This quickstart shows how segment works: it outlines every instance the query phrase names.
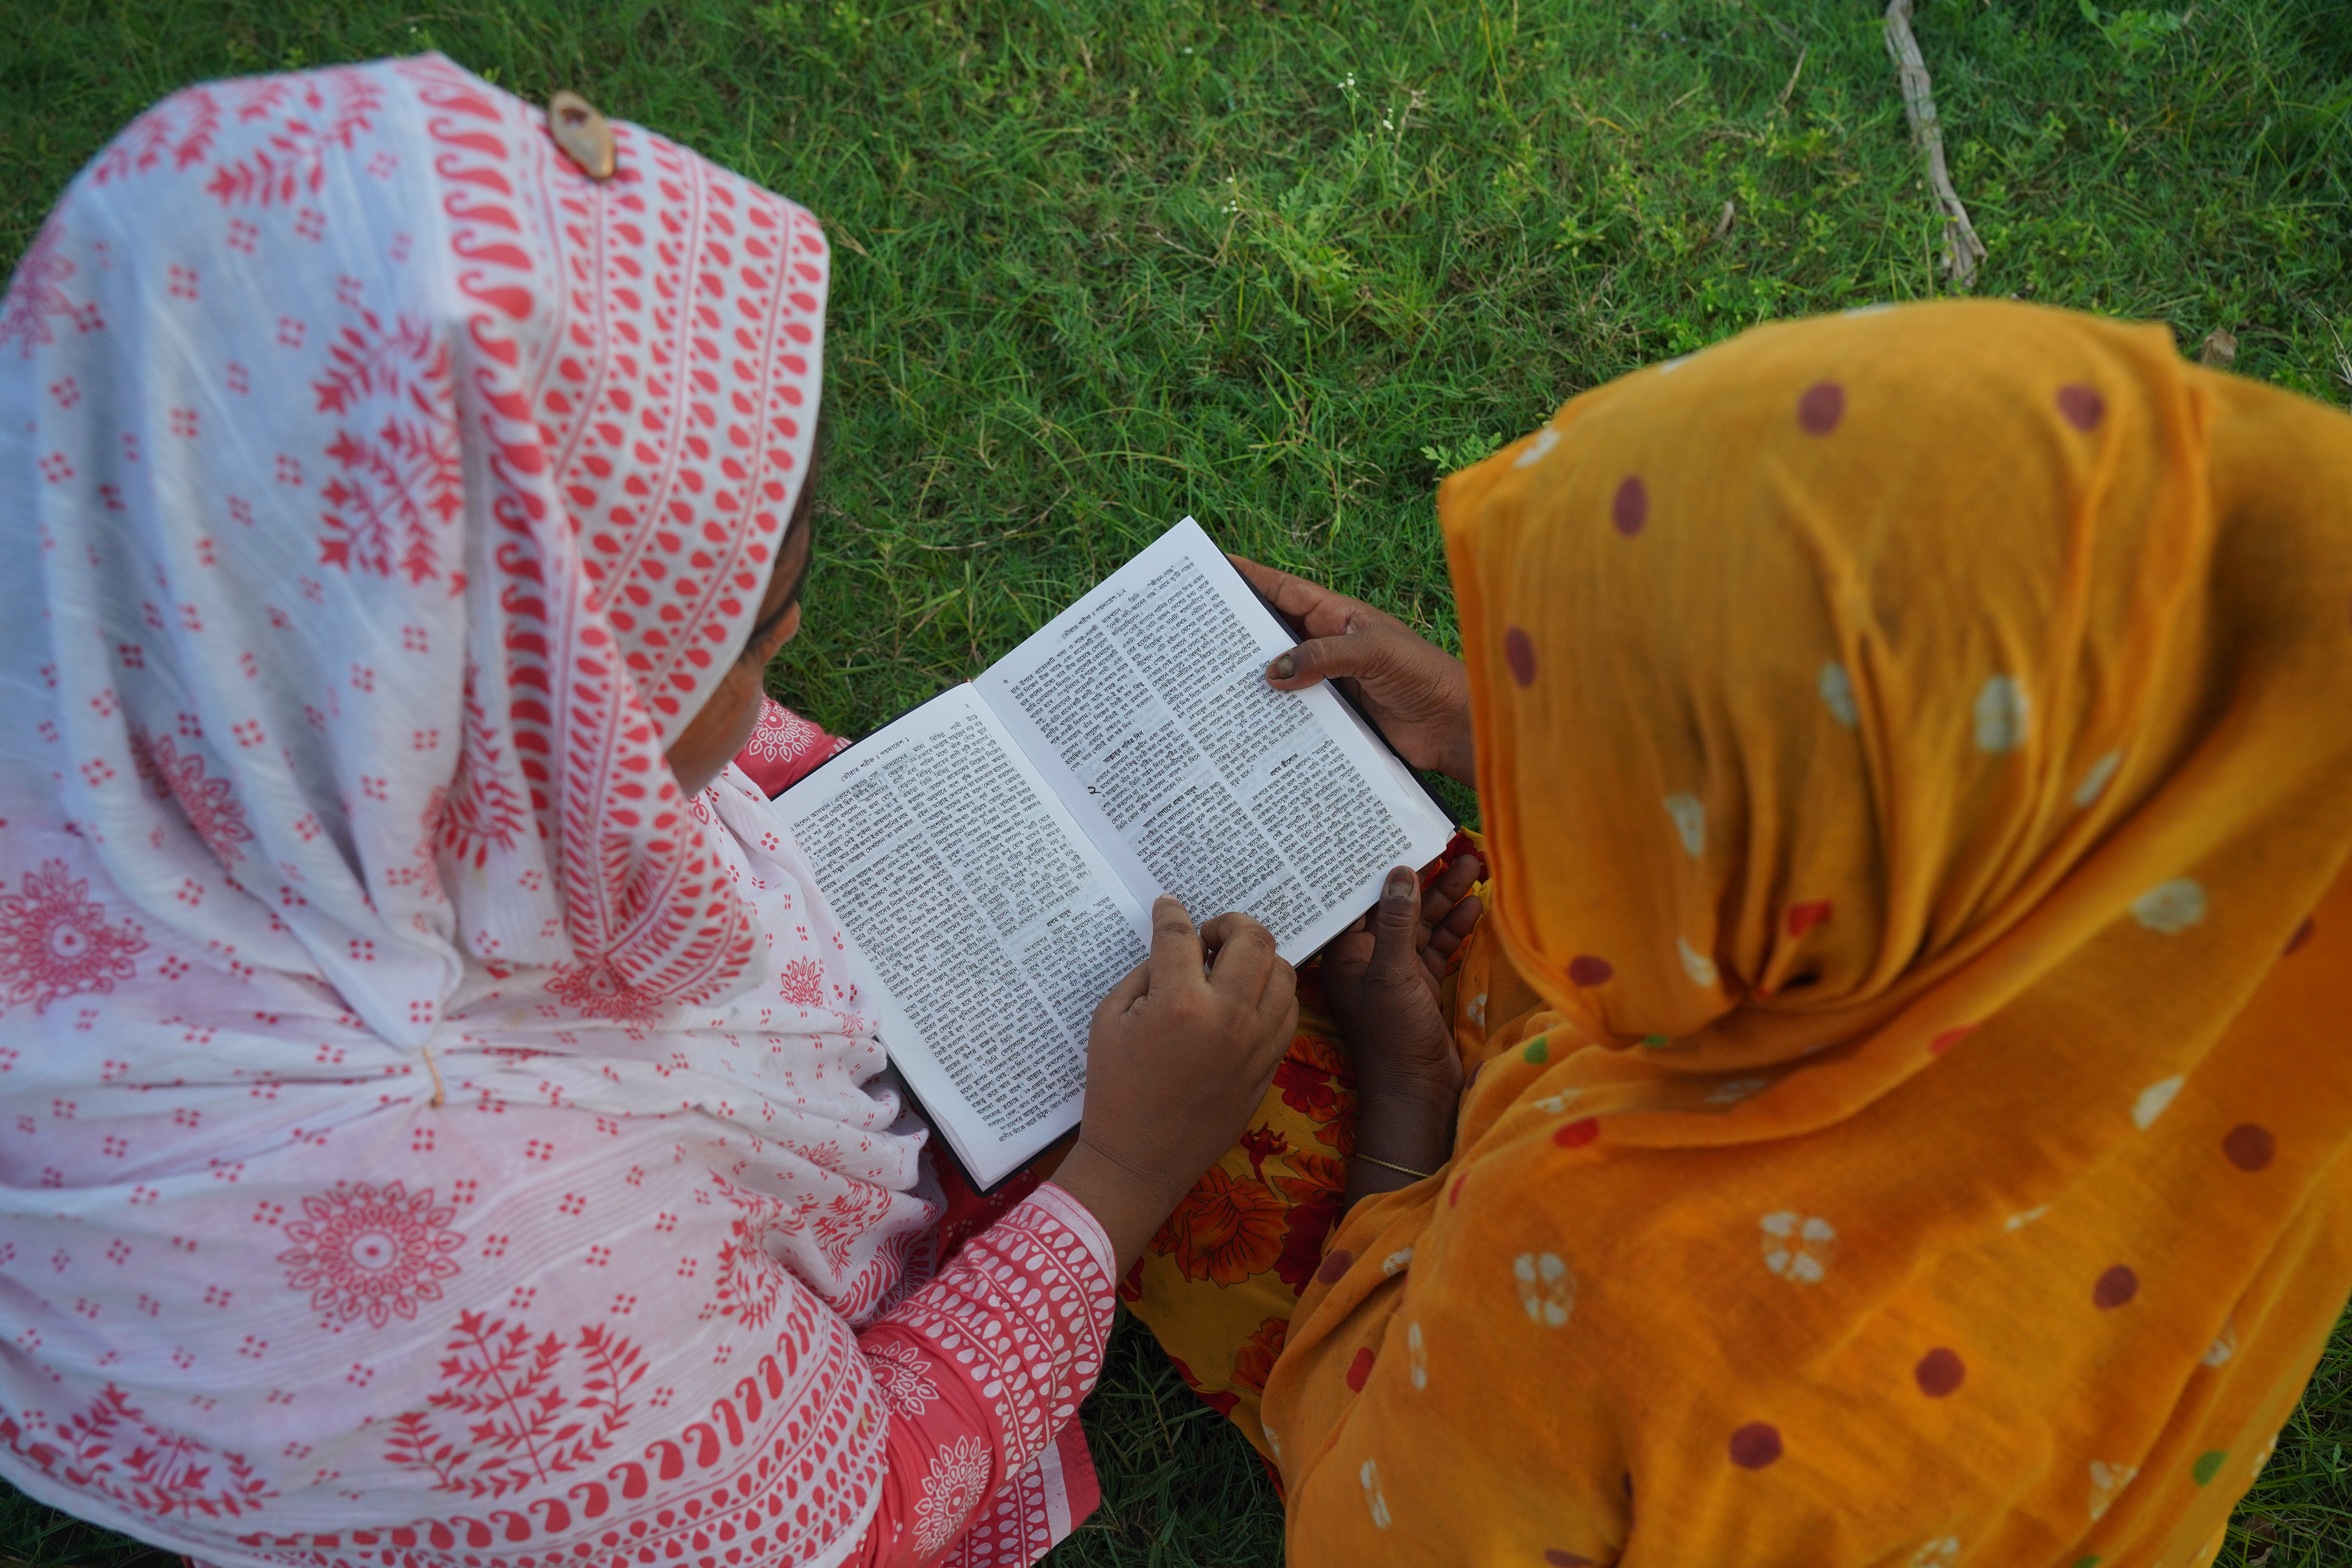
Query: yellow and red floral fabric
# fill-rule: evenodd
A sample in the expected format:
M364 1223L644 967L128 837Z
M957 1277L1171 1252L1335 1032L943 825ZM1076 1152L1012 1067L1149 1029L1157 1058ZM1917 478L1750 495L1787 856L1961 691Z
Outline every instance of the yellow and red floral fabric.
M1337 1219L1352 1148L1355 1100L1353 1071L1321 998L1319 975L1311 965L1300 972L1301 1025L1256 1115L1238 1144L1202 1176L1155 1235L1120 1288L1119 1297L1153 1332L1189 1385L1265 1452L1256 1416L1259 1400L1302 1290L1323 1262L1325 1240Z

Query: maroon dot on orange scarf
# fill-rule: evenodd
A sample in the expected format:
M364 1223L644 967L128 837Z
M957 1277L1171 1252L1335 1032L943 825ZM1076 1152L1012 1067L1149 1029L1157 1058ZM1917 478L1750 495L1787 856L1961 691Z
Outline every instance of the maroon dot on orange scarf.
M1593 987L1606 983L1613 975L1613 967L1607 960L1592 955L1580 955L1571 959L1567 973L1572 984L1581 987Z
M1646 523L1649 503L1644 481L1638 476L1632 476L1623 480L1615 494L1612 505L1612 517L1615 528L1621 535L1630 538L1639 533Z
M2139 1283L2136 1272L2128 1266L2118 1264L2110 1268L2101 1274L2095 1285L2093 1298L2094 1305L2102 1310L2111 1310L2129 1302L2137 1293Z
M1590 1144L1597 1138L1598 1125L1596 1118L1588 1116L1571 1122L1558 1129L1553 1135L1553 1142L1565 1148L1577 1148Z
M1331 1253L1324 1259L1317 1272L1318 1281L1327 1284L1334 1283L1343 1277L1354 1261L1352 1253L1344 1249Z
M2226 1158L2237 1168L2251 1173L2264 1170L2273 1161L2275 1155L2275 1140L2273 1134L2263 1125L2249 1123L2236 1125L2225 1136L2222 1146Z
M1808 433L1819 435L1830 434L1840 423L1845 406L1845 394L1841 384L1832 381L1823 381L1811 385L1800 397L1797 412L1800 423Z
M1783 1455L1783 1442L1776 1427L1769 1423L1756 1422L1742 1426L1731 1435L1728 1446L1730 1461L1743 1469L1759 1469L1768 1467Z
M1514 626L1507 630L1505 640L1506 660L1516 684L1523 688L1530 686L1536 677L1537 668L1536 653L1530 637L1523 629Z
M1949 1396L1960 1386L1966 1376L1966 1366L1960 1356L1950 1348L1938 1346L1929 1351L1915 1367L1915 1378L1921 1392L1930 1397L1940 1398Z
M1368 1378L1375 1359L1373 1352L1368 1347L1360 1349L1351 1362L1346 1375L1346 1380L1351 1391L1360 1393Z
M2088 433L2098 424L2104 414L2104 400L2095 389L2082 383L2070 383L2060 388L2056 395L2056 406L2063 416L2078 430Z
M2282 956L2290 955L2299 950L2310 941L2315 931L2315 919L2308 915L2298 925L2282 951Z
M1459 1175L1449 1188L1448 1202L1449 1207L1458 1207L1460 1196L1466 1180L1466 1170Z
M1548 1549L1544 1554L1544 1562L1550 1568L1591 1568L1595 1560L1580 1554L1558 1549Z
M1811 928L1826 922L1832 915L1834 907L1831 901L1822 900L1790 905L1786 913L1785 922L1788 934L1792 940L1801 938Z

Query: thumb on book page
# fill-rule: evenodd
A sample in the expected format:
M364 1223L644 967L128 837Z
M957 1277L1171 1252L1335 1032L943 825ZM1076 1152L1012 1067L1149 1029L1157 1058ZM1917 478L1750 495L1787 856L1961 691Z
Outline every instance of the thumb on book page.
M1323 680L1377 674L1383 657L1377 639L1344 634L1304 642L1271 662L1266 672L1268 683L1281 690L1298 690Z
M1202 942L1181 901L1164 893L1154 899L1151 911L1152 933L1149 962L1150 989L1156 993L1172 993L1179 985L1188 983L1195 987L1204 984L1204 950Z
M1418 929L1421 901L1418 877L1407 867L1396 867L1389 873L1370 921L1375 939L1371 967L1384 977L1408 975L1418 961Z

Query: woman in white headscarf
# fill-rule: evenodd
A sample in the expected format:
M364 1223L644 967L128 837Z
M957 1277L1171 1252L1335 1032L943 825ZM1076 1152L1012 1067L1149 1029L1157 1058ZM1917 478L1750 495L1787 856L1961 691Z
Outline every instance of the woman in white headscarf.
M939 1257L939 1204L804 862L733 757L760 716L760 670L797 625L829 253L809 214L638 128L615 124L616 170L597 180L557 147L540 112L435 57L193 88L160 103L109 147L60 202L0 306L0 525L18 565L0 589L0 1475L44 1501L215 1564L1030 1563L1092 1506L1092 1479L1073 1413L1097 1370L1114 1281L1184 1186L1237 1132L1289 1036L1290 979L1260 931L1233 919L1196 934L1167 905L1154 956L1097 1015L1087 1136L1062 1172L950 1259Z

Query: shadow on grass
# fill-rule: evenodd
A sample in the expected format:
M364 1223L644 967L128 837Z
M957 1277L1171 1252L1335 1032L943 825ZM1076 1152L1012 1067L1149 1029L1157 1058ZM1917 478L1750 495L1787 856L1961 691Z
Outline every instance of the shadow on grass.
M2279 1435L2276 1448L2232 1518L2228 1542L2214 1561L2214 1568L2337 1568L2352 1559L2352 1479L2347 1473L2347 1449L2352 1449L2352 1314L2340 1322L2299 1405Z
M1283 1562L1283 1506L1258 1457L1230 1422L1201 1402L1184 1385L1147 1329L1121 1308L1113 1332L1102 1379L1081 1412L1103 1493L1102 1504L1087 1523L1045 1560L1049 1568L1143 1564L1157 1568L1269 1568Z
M20 1563L44 1568L77 1565L80 1568L180 1568L181 1557L46 1508L0 1480L0 1568Z

